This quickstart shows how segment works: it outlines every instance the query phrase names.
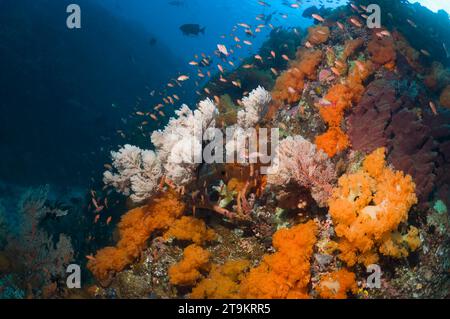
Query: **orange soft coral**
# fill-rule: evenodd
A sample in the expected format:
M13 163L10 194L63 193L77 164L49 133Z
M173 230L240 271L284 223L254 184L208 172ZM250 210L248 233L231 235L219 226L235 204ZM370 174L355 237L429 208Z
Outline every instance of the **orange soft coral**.
M118 272L123 270L139 256L141 252L146 246L146 242L152 233L157 230L169 227L175 220L181 216L184 210L184 204L180 202L177 194L172 191L168 191L152 201L146 206L134 209L125 214L122 218L118 226L120 239L116 247L107 247L99 250L93 259L89 261L87 267L93 273L95 277L101 281L107 280L113 272Z
M443 107L450 108L450 85L448 85L442 92L440 96L440 103Z
M280 76L278 77L272 92L272 96L274 100L279 102L294 103L298 102L301 98L303 91L305 79L316 79L316 70L322 59L322 52L318 50L316 51L302 50L302 49L297 52L297 59L291 63L289 69Z
M313 251L313 247L316 241L317 225L312 221L307 223L298 225L288 229L282 229L276 232L273 237L273 245L277 252L270 255L265 255L260 265L255 268L251 269L247 276L242 280L240 294L242 298L309 298L307 289L310 279L310 261Z
M397 237L397 230L400 224L406 222L410 208L418 202L415 193L415 185L409 175L405 176L402 172L389 169L385 164L385 148L380 148L365 158L361 171L352 174L342 176L339 180L339 187L335 189L329 204L329 212L335 225L335 233L339 237L338 248L340 252L339 257L350 266L359 263L370 264L376 262L378 258L377 252L394 257L399 256L404 256L404 250ZM406 242L411 242L417 249L417 241L412 240L412 234Z
M357 293L357 285L355 279L355 274L344 269L340 269L322 277L319 283L316 288L320 298L329 299L346 299L349 292L353 293Z
M308 41L313 45L319 45L324 43L327 42L330 36L330 29L326 26L315 26L317 27L312 27L308 28L308 36L307 41Z
M346 41L344 46L344 50L342 54L342 58L341 59L345 61L350 57L359 49L364 45L364 41L362 38L358 38L353 40L348 40Z
M185 248L183 255L183 259L179 262L169 268L168 272L170 283L174 285L183 286L192 286L200 279L202 275L200 271L203 270L208 270L209 266L209 261L210 253L199 246L193 244Z
M246 260L236 260L232 261L228 261L223 265L213 265L212 269L208 277L202 280L192 291L189 297L195 299L235 299L239 298L240 282L244 275L245 270L249 268L250 262Z
M164 235L165 239L173 238L179 240L188 241L192 241L193 243L201 245L205 242L214 240L216 238L216 234L213 229L208 229L203 221L199 219L189 216L184 216L180 219L175 221L170 227Z
M374 36L372 40L368 43L368 50L371 56L372 61L377 64L382 65L386 65L392 67L396 60L396 52L394 42L391 37L382 37L382 38Z
M328 131L323 134L316 137L315 142L318 148L323 150L329 157L333 157L337 154L346 149L349 145L349 139L347 135L338 127L330 127Z

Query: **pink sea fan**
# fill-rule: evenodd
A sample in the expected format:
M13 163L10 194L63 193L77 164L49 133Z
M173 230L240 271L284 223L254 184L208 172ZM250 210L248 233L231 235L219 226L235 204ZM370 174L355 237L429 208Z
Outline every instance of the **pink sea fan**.
M289 137L280 142L274 162L269 171L268 180L268 185L279 186L285 186L291 183L297 184L310 190L312 196L319 206L325 207L337 178L334 165L322 150L318 150L314 144L305 139L301 136L295 136Z

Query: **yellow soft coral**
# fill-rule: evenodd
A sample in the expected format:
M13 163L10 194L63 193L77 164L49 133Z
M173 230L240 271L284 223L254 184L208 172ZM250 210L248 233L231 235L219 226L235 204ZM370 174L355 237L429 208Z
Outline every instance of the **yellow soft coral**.
M207 241L213 241L216 237L214 230L208 229L203 221L199 219L189 216L184 216L173 223L164 235L165 239L173 238L179 240L191 241L196 244L200 245Z
M329 211L335 225L336 234L339 238L338 245L340 252L339 257L350 266L359 263L369 264L377 261L378 257L377 252L394 257L405 256L405 250L398 244L397 231L400 224L406 222L410 208L418 202L415 193L415 186L410 175L405 175L399 171L393 171L385 165L385 148L379 148L365 159L361 170L356 173L342 176L339 180L339 186L335 189L332 197L329 202ZM411 248L416 249L418 245L412 233L406 241L411 243Z
M355 274L345 269L340 269L322 277L319 283L316 288L317 293L318 293L320 298L329 299L346 299L349 292L353 293L357 293L357 285L355 279Z
M202 280L192 291L189 297L193 299L234 299L239 298L240 282L244 275L245 270L249 268L250 262L247 260L232 260L227 262L223 265L213 265L212 269L208 277Z
M89 260L87 267L93 273L95 277L101 281L107 280L112 273L122 271L139 256L142 250L146 247L146 243L151 234L157 230L167 228L178 218L182 215L185 207L176 193L171 190L154 199L146 206L134 209L125 214L122 218L118 226L120 239L116 247L107 247L99 250L95 256Z
M199 246L193 244L185 248L183 255L183 259L179 262L169 268L168 272L170 283L174 285L183 286L189 286L194 285L196 281L200 279L202 275L200 271L203 270L208 270L209 266L209 261L210 253Z
M273 237L273 246L277 251L273 254L269 255L265 255L260 265L250 270L247 276L242 280L240 294L242 298L274 298L278 299L283 298L309 298L307 287L310 280L310 261L313 251L313 247L316 241L317 225L312 221L295 226L289 229L282 229L276 232Z

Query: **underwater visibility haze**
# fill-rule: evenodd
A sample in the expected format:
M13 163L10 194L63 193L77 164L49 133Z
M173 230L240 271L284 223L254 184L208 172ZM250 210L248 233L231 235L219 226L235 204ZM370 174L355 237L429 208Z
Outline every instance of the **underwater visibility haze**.
M0 299L372 299L449 299L450 293L450 1L364 0L126 0L0 0Z

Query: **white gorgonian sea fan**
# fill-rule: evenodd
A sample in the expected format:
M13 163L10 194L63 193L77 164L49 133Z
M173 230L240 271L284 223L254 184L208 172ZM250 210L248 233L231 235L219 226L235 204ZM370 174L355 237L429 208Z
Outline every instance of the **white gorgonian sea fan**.
M318 150L316 146L298 134L297 136L289 137L281 141L278 147L276 156L273 164L269 170L268 181L268 185L279 186L283 186L291 183L295 183L310 190L312 196L319 206L323 207L326 206L327 201L332 192L333 186L337 179L334 166L327 155L322 150Z
M242 99L242 103L245 108L237 113L237 125L244 129L252 128L256 126L261 120L261 118L268 107L270 102L272 101L271 94L262 87L260 85L259 87L250 92L250 94Z
M129 197L135 202L141 202L151 197L157 190L160 178L164 176L170 180L177 186L184 186L193 180L195 170L201 161L202 140L210 140L214 137L209 129L215 127L215 121L218 111L212 100L207 99L200 102L197 109L193 111L185 104L176 113L177 117L171 118L165 129L153 132L151 139L157 151L143 150L133 145L126 145L117 152L111 152L115 173L108 171L104 172L104 183L113 187L120 193ZM200 158L194 157L200 154Z

